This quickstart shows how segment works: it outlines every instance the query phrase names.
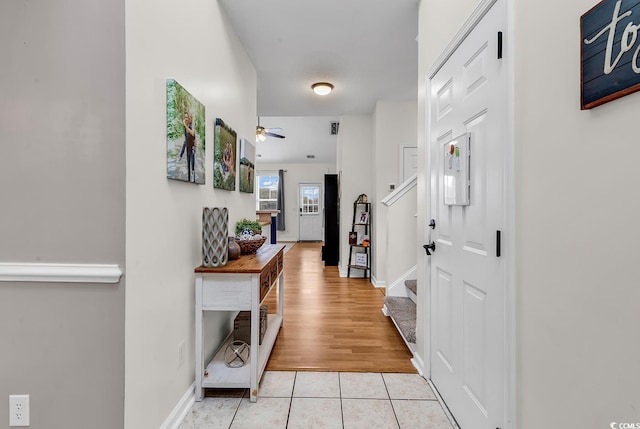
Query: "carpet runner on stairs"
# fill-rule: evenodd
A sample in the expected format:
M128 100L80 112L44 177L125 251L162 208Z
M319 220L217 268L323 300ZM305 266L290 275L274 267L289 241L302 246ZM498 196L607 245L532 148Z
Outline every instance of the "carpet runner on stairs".
M395 323L407 342L412 343L416 343L416 305L410 298L387 296L384 300L388 313Z
M404 285L415 295L417 295L417 280L405 280Z

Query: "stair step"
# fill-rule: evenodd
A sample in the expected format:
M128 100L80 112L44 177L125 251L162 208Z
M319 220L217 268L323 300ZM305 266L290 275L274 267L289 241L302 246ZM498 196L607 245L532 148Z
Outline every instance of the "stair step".
M416 343L416 305L410 298L387 296L384 300L389 316L391 317L407 342L412 343Z
M413 294L417 296L417 280L413 279L415 280L405 280L404 284Z

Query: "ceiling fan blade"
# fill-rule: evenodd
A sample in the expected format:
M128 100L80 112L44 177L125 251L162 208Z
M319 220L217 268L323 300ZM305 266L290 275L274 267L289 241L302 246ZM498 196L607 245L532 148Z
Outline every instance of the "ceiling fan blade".
M283 139L286 137L283 135L277 134L275 133L268 132L264 133L268 136L269 136L277 138L281 138Z
M264 129L268 132L281 132L282 130L282 128L278 127L274 128L266 128Z

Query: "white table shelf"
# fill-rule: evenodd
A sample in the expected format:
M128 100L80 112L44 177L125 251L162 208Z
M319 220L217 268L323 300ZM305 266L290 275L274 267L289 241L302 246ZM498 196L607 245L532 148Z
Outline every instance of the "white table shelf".
M204 396L204 388L250 388L250 401L255 402L258 396L258 385L283 321L284 255L284 245L280 244L262 246L255 255L244 255L239 259L228 263L224 267L214 268L199 267L195 269L196 309L196 401L201 401ZM203 316L205 311L251 311L251 340L249 364L239 368L228 368L224 361L224 353L228 343L232 340L231 332L205 368L205 358L203 350ZM259 312L260 304L274 285L278 285L278 313L267 315L267 328L261 345L257 346L259 342Z

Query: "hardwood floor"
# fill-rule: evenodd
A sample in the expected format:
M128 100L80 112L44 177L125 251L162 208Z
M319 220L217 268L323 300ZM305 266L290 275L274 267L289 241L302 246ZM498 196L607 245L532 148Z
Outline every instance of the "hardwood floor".
M395 372L416 373L410 361L412 356L389 318L385 317L381 311L384 296L382 290L374 288L367 279L340 278L337 267L325 267L321 259L321 243L297 243L285 256L284 321L266 368L270 370L348 371L355 372ZM265 300L270 312L275 312L277 303L276 287Z

